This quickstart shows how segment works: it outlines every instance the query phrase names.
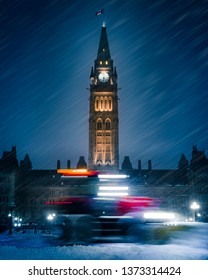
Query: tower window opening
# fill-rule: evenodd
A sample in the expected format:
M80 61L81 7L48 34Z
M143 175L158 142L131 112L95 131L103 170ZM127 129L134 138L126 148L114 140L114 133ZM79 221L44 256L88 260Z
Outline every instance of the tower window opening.
M106 153L105 155L106 163L109 162L107 163L111 163L111 154L110 153Z
M108 61L105 61L105 64L108 65Z
M102 155L103 154L99 153L97 155L97 159L99 162L100 160L102 164Z
M107 100L105 99L104 103L105 101L104 105L105 103L104 108L105 106L105 111L107 111Z
M100 65L102 65L102 61L100 59Z
M102 137L97 137L97 144L102 144Z
M102 130L102 122L103 121L99 120L97 122L97 130Z
M95 110L98 111L99 109L99 99L97 98L95 102Z
M111 124L109 119L105 121L107 122L105 124L106 126L106 130L110 130L111 128Z
M111 143L110 138L111 137L107 137L106 140L106 144L110 144Z
M109 111L112 111L112 99L110 97L109 102Z
M103 100L101 98L100 103L100 110L103 111Z
M105 48L103 48L103 52L105 52Z

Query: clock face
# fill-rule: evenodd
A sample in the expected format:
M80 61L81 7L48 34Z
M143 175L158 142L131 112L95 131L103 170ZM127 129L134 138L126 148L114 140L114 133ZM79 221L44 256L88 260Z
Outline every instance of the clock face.
M109 74L106 72L101 72L98 77L101 82L107 82L109 79Z

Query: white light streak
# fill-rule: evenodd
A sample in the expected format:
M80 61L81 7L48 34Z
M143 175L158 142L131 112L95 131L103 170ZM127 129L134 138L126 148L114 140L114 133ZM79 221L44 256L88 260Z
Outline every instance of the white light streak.
M106 219L104 218L108 219L109 217L112 218L119 219L117 218L122 219L129 219L134 217L130 216L100 216L100 218L102 218Z
M98 192L97 195L100 196L128 196L128 193L126 192L119 192L121 193L117 192L119 193L115 192Z
M116 191L123 191L128 190L128 187L122 186L124 187L119 186L121 187L114 186L116 187L111 186L113 187L109 186L102 186L98 188L100 189L98 190L102 190L102 191L106 190L111 191L109 190Z
M143 217L147 219L173 219L175 218L175 214L174 213L160 212L147 212L145 213L144 213Z
M103 179L124 179L128 177L127 175L121 174L100 174L99 173L98 178Z

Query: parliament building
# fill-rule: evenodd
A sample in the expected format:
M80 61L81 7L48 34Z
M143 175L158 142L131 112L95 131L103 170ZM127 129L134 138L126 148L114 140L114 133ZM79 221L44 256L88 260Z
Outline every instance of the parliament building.
M89 142L88 159L87 163L82 155L76 166L77 169L85 169L105 172L125 174L129 176L126 183L128 184L130 196L145 196L157 198L161 201L163 206L169 209L176 210L188 219L193 215L189 205L195 200L200 206L198 213L201 220L208 221L208 161L204 151L200 151L193 145L192 156L190 163L183 153L179 160L177 169L171 170L153 170L151 161L148 161L147 168L143 169L140 159L138 162L138 166L134 169L128 156L126 156L119 164L119 125L117 71L112 59L109 46L106 27L102 25L97 55L90 73L89 119ZM10 151L4 151L0 163L0 226L8 223L8 215L13 215L21 218L24 223L31 222L42 223L45 213L45 203L48 202L52 205L57 198L71 196L95 196L100 182L94 178L77 178L65 179L56 171L63 165L59 160L53 170L34 170L28 154L19 162L16 155L16 148L14 145ZM67 163L67 168L71 167L70 159Z

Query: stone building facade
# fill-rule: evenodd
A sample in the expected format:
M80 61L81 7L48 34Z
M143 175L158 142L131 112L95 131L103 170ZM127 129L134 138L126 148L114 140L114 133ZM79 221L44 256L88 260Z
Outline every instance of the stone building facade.
M4 167L1 159L0 184L0 225L8 225L10 221L8 216L11 212L14 217L18 217L22 219L24 223L32 222L41 225L45 223L48 212L52 210L54 202L65 197L78 196L85 196L96 197L99 189L102 183L96 178L64 178L57 173L57 169L51 170L32 170L28 154L23 161L19 164L13 170ZM138 163L138 169L133 169L129 158L125 158L122 165L123 169L118 170L118 173L129 175L128 179L126 179L125 184L129 188L128 192L130 196L146 196L158 199L161 203L161 207L165 207L167 209L176 211L188 218L193 217L193 212L190 208L190 204L195 201L201 206L198 212L201 216L200 220L208 221L208 161L205 154L201 158L202 152L193 147L192 157L189 164L183 153L179 161L178 168L174 170L154 170L150 164L147 169L140 168L142 163ZM195 163L193 168L192 162Z

